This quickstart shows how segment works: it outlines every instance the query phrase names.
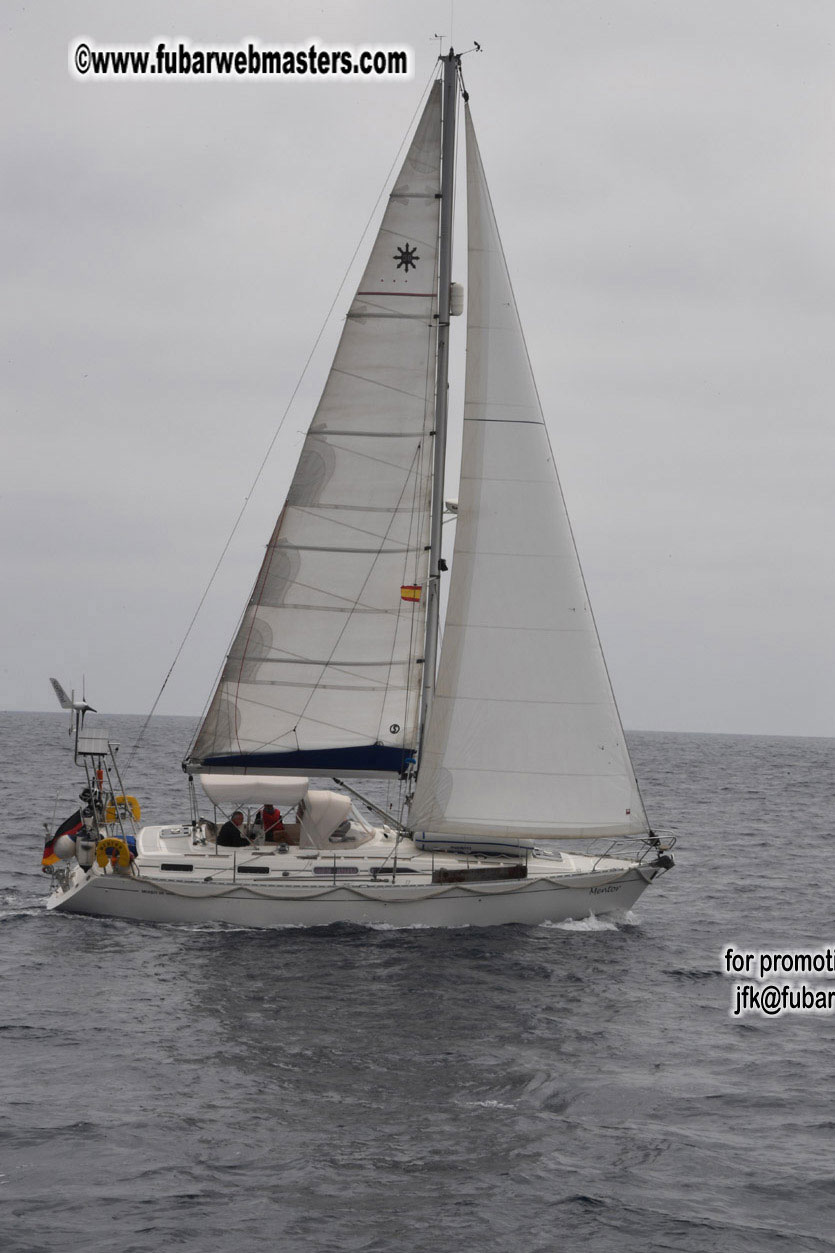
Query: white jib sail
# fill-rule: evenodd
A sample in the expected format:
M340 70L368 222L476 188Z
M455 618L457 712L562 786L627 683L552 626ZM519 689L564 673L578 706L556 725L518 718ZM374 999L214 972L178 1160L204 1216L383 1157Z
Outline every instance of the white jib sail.
M461 483L449 599L437 684L409 824L413 829L440 834L532 838L641 834L648 828L597 635L531 370L470 116L466 110L469 270L466 387Z
M371 256L349 312L330 374L307 436L290 490L217 688L189 759L193 769L247 769L312 775L397 773L415 745L426 598L400 588L426 585L431 467L440 173L441 89L436 83L394 186Z

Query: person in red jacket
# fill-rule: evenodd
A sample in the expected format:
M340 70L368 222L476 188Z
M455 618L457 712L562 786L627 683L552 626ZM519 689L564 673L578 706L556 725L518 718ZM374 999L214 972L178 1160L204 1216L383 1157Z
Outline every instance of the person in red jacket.
M284 827L280 811L271 804L265 804L256 818L256 825L262 825L266 842L281 842L284 834Z

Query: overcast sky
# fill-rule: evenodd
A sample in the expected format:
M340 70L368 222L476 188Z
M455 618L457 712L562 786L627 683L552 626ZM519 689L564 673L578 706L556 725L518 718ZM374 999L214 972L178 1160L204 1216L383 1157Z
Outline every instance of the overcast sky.
M515 7L498 1L388 0L313 4L210 0L5 2L2 17L3 450L0 496L4 601L0 701L6 709L53 709L49 674L80 687L101 711L145 713L153 703L286 405L432 70L439 32L463 49L483 45L463 62L475 123L570 513L625 726L643 729L835 736L835 526L833 161L835 8L829 0L529 0ZM413 48L417 70L412 81L77 81L68 71L68 44L81 35L99 44L142 44L185 37L197 43L388 44ZM286 424L205 609L160 704L160 713L201 711L257 570L327 363L319 362Z

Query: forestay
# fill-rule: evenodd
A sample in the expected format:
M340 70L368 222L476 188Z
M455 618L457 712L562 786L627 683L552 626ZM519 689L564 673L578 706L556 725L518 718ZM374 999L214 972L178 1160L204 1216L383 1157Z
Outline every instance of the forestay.
M426 586L429 517L439 219L441 88L436 82L392 192L371 256L352 304L329 377L306 438L300 460L253 591L189 761L190 769L247 769L309 775L398 773L414 749L426 598L401 595L401 587Z
M415 830L454 835L545 837L641 834L647 825L595 627L530 366L468 109L466 114L469 263L466 398L457 527L447 614L437 684L409 823Z

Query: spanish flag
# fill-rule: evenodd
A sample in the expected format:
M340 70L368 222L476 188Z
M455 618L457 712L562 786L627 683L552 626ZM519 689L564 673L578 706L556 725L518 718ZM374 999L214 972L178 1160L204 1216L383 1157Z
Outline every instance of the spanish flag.
M420 602L422 589L421 585L401 585L401 599L405 601Z

